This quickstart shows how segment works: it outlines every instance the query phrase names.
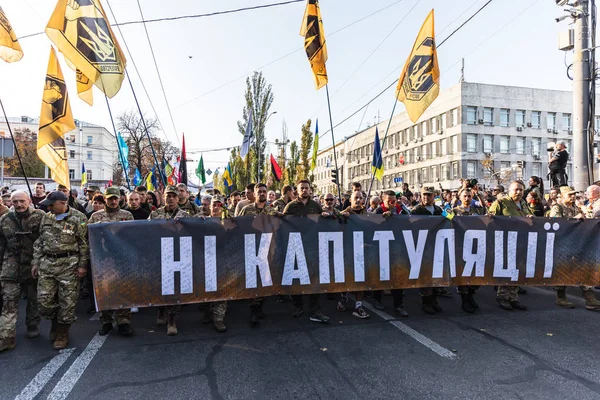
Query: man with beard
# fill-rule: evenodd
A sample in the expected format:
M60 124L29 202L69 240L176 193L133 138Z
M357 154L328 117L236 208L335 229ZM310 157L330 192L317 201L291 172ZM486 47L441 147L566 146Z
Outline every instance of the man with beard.
M238 216L257 215L279 215L275 208L267 205L267 186L263 183L259 183L254 186L254 194L255 202L244 207L240 212ZM263 307L264 297L256 297L249 300L251 312L250 321L253 327L257 326L260 319L264 319L266 316L263 311Z
M122 210L119 206L120 194L120 190L116 187L108 187L105 192L105 198L106 202L104 210L94 212L88 221L88 225L96 223L127 221L135 220L133 216L129 211ZM113 316L117 325L119 334L125 336L129 336L133 335L133 330L131 326L131 314L130 309L122 309L111 311L102 311L100 319L102 325L98 335L105 336L113 329Z
M60 350L66 348L68 344L70 326L76 320L75 309L79 294L79 280L86 275L89 264L89 248L87 242L87 219L84 214L68 206L68 197L60 191L51 192L40 204L46 206L49 212L43 216L40 226L40 235L34 244L34 254L31 273L34 278L38 278L38 305L41 316L52 321L52 327L49 339L54 340L53 349Z
M189 218L190 215L178 207L179 194L178 189L174 186L167 186L165 189L164 196L165 206L155 211L152 211L148 219L152 220L155 219L170 219ZM176 324L176 319L179 314L181 309L181 305L170 305L172 306L158 307L157 325L160 326L168 325L167 335L172 336L179 334Z
M452 209L455 215L460 216L484 215L485 209L472 206L473 195L470 188L462 188L458 194L461 204ZM480 307L475 300L474 295L479 286L461 285L463 286L458 286L458 292L461 296L462 301L461 308L468 313L472 313Z
M148 219L150 213L146 210L141 207L141 199L139 193L135 192L129 193L128 198L128 207L125 209L132 214L134 220Z
M234 212L234 216L238 216L242 209L246 206L254 202L255 200L254 191L255 185L256 184L252 183L246 186L246 188L245 192L246 198L240 201L237 205Z
M230 196L230 203L228 208L234 212L235 214L235 210L237 206L237 205L241 200L241 196L240 192L236 191L234 191Z
M289 202L286 206L283 213L285 215L303 216L312 215L318 215L323 213L322 209L320 205L311 199L311 190L309 181L305 180L300 180L296 186L299 196L296 200ZM329 321L329 317L323 315L320 311L320 303L318 294L311 294L309 296L311 316L310 320L314 322L325 323ZM295 304L295 308L293 312L293 317L297 318L301 316L303 312L303 295L296 295L292 297Z
M16 344L16 328L21 290L24 289L27 294L26 323L28 338L35 338L39 336L39 327L40 319L37 298L37 282L31 277L31 264L33 257L33 244L39 236L40 223L44 215L43 211L29 208L31 201L28 195L23 191L14 191L11 196L14 209L0 219L0 283L3 300L0 304L0 352L14 348Z
M409 215L409 212L400 204L398 204L396 194L393 190L387 190L382 194L383 201L375 211L375 214L379 214L386 218L388 218L394 215ZM391 291L393 299L394 310L399 316L408 317L408 313L404 310L403 305L404 289L392 289ZM382 302L383 291L379 290L373 292L374 307L381 310L385 309Z
M211 196L209 195L206 195L202 196L201 201L200 211L198 215L208 217L210 217L211 213Z
M282 194L280 198L274 201L272 205L277 211L282 213L288 203L294 199L293 187L291 185L287 185L282 188Z
M576 205L575 201L577 192L568 186L560 186L561 196L561 202L553 205L550 211L549 218L565 218L580 219L584 218L584 214L580 208ZM585 307L587 310L596 311L600 311L600 301L597 300L594 294L592 286L580 286L586 303ZM569 308L573 308L576 306L566 298L566 286L557 286L555 288L557 295L556 304L562 307Z
M524 186L522 182L518 181L513 181L509 188L508 196L502 198L498 198L490 207L488 211L490 215L506 216L534 217L527 203L523 200ZM499 286L497 293L497 300L501 308L510 312L515 309L524 311L528 308L518 301L519 287L513 285L509 286Z
M179 199L178 201L178 205L180 209L186 212L191 216L195 216L195 215L200 213L200 209L194 202L190 201L190 194L187 185L183 183L179 183L176 187L177 187Z

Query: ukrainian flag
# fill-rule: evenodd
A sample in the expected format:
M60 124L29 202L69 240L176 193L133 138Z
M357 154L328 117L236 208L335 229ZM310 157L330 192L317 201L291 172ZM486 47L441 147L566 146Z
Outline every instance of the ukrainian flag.
M371 170L375 177L380 181L382 180L384 172L380 142L377 127L376 128L375 139L373 148L374 148L373 160L372 161Z
M232 185L233 187L233 181L231 175L231 171L230 164L229 162L223 173L223 177L224 185L228 188L230 188Z

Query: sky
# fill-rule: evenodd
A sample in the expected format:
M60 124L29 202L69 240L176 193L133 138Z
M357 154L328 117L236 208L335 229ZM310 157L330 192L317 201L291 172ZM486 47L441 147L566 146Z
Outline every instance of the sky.
M128 60L127 67L142 110L149 116L157 116L162 126L160 135L178 146L184 132L188 157L196 163L202 153L206 169L224 168L229 158L229 150L209 151L241 145L242 137L236 128L244 107L245 78L260 70L273 89L274 101L266 128L267 141L280 138L284 121L291 140L300 140L301 126L309 119L318 119L320 132L330 129L325 87L317 92L299 31L306 3L300 2L280 6L208 17L148 23L146 25L166 95L165 100L143 24L126 25L114 30ZM398 77L422 23L431 9L435 9L436 40L439 44L488 0L320 0L329 57L327 64L333 126L343 120L365 104ZM471 82L565 90L572 90L564 62L571 63L572 52L566 54L557 48L557 34L568 28L569 20L557 24L554 19L563 13L553 0L494 0L438 49L442 90L458 83L461 75L461 59L465 57L465 79ZM10 116L38 117L51 41L43 34L20 40L25 56L19 63L0 63L0 95ZM145 20L208 13L280 2L282 0L101 0L111 23L142 20L138 1ZM0 0L1 5L19 37L43 31L56 4L53 0ZM68 84L74 118L103 126L112 131L108 110L99 90L94 89L95 103L90 107L77 97L74 74L59 55L62 69ZM389 118L394 102L394 93L392 88L334 131L336 141L380 120ZM113 115L136 109L131 89L126 79L120 91L110 102ZM319 139L321 149L331 145L331 133ZM276 153L275 144L269 144L266 151ZM405 109L399 103L396 114Z

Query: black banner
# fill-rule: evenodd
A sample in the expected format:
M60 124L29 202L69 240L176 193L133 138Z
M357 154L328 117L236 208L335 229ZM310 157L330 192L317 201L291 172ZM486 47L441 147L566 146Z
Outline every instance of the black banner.
M378 215L365 215L339 220L316 217L241 217L223 220L215 218L204 219L156 220L93 224L89 228L92 270L97 304L100 310L250 298L280 294L316 293L464 285L600 285L600 221L509 217L455 217L451 222L444 217L396 216L386 219Z

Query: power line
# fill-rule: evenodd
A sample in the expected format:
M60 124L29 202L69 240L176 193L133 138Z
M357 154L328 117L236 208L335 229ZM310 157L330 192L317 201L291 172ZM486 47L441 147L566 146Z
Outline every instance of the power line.
M173 117L166 94L163 83L161 75L158 67L155 55L151 41L149 35L146 24L144 21L143 25L148 42L150 49L154 65L156 69L159 80L160 85L163 95L173 128L179 145L181 146L181 141L178 134L174 121ZM141 1L137 0L137 4L143 21L144 18L140 2ZM297 1L293 0L291 1Z
M288 1L255 6L214 12L210 13L200 14L186 15L174 17L168 17L148 20L144 20L142 15L142 20L134 21L130 21L112 25L113 26L122 26L138 24L142 24L177 20L184 19L202 18L235 13L279 6L302 2L305 0L290 0ZM17 39L19 40L44 34L44 31L22 36Z

